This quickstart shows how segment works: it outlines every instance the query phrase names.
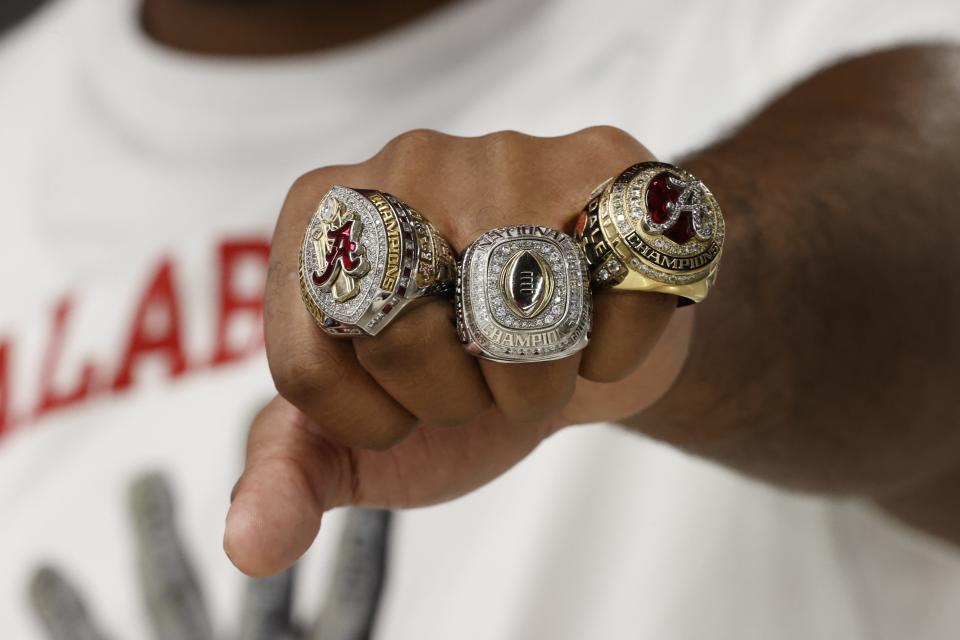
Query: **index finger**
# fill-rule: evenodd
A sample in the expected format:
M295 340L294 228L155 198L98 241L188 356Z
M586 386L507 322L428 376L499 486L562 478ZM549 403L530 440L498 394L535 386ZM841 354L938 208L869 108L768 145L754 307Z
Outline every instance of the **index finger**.
M299 409L333 438L347 445L371 448L386 448L403 438L416 424L415 417L389 395L358 362L352 344L326 335L318 326L303 304L300 291L299 257L304 230L319 201L335 182L349 183L360 178L346 166L313 171L297 180L291 189L280 214L273 238L264 310L266 348L269 366L279 393Z

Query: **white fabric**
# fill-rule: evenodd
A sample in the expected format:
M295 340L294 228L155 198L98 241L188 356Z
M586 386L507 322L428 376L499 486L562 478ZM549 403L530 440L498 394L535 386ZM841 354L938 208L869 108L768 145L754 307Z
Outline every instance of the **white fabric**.
M458 5L393 34L331 53L260 62L195 58L150 44L136 29L133 0L63 0L0 43L0 339L11 342L8 381L18 422L0 441L0 638L43 638L27 606L26 583L33 567L46 559L64 568L86 591L95 615L114 637L150 638L137 588L124 496L129 479L142 469L162 468L175 480L181 524L220 629L235 631L242 580L223 555L220 540L229 491L239 469L245 425L272 388L260 351L223 367L211 367L217 308L217 249L225 239L266 239L289 182L310 167L363 160L393 135L421 125L466 135L506 128L553 135L600 123L626 128L664 159L708 142L793 81L839 56L911 39L935 39L960 35L960 6L952 0L812 0L644 1L489 0ZM637 638L842 639L955 638L960 627L960 554L858 505L785 494L608 425L563 431L508 474L460 501L399 515L388 588L376 637L392 640ZM163 357L146 357L126 392L93 392L83 401L33 419L54 304L66 295L73 301L56 376L58 389L75 388L84 360L96 368L94 389L107 389L117 373L138 298L165 255L172 263L189 371L172 379ZM324 591L341 514L333 513L306 561L297 607L310 616ZM237 273L241 291L255 290L263 264L254 260ZM256 332L256 320L239 315L229 330L239 344Z

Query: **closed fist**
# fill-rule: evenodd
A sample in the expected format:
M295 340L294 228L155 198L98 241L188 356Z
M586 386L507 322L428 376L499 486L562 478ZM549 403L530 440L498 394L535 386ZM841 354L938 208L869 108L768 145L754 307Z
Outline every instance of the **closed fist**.
M569 232L595 186L632 163L653 159L650 153L627 133L608 127L595 127L562 137L539 138L508 131L467 139L424 130L401 134L365 163L321 168L299 178L289 192L274 233L265 306L265 328L268 361L279 395L256 419L249 438L247 467L235 491L225 537L226 552L240 569L253 574L269 574L283 569L303 553L315 537L323 510L346 503L388 507L414 506L454 498L498 476L563 425L622 418L637 413L666 391L682 363L690 316L674 313L677 299L664 294L603 291L595 296L592 342L579 354L551 362L507 364L475 359L464 350L455 332L452 301L438 296L417 300L375 337L335 338L322 332L300 300L299 255L304 231L320 200L333 184L389 192L416 208L445 236L458 254L487 229L515 224L536 224Z

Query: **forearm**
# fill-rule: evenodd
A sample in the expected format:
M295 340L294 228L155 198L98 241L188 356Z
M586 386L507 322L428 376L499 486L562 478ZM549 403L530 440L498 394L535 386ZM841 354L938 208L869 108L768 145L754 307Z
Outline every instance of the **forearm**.
M918 47L870 55L824 70L777 100L732 136L684 163L716 192L728 219L728 236L719 282L709 301L698 308L688 360L676 383L654 407L628 422L634 427L766 479L800 488L861 494L884 500L926 492L960 467L957 383L960 360L960 289L952 262L960 243L960 170L960 49L945 47ZM941 489L937 496L958 495Z

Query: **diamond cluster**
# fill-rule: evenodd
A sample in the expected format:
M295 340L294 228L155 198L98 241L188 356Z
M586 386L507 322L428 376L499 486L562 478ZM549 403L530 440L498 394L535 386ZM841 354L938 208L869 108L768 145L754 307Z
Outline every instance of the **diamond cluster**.
M650 181L660 170L647 170L631 181L629 188L619 182L615 187L613 193L614 218L618 229L625 237L636 230L642 230L642 221L646 208L646 197ZM710 242L694 239L684 244L679 244L664 236L657 236L650 243L659 250L674 256L687 256L700 254L709 247ZM628 208L629 214L624 214L624 195L629 192ZM629 215L630 221L626 220Z
M631 245L640 237L651 247L665 256L680 258L692 258L718 247L723 247L725 228L711 193L692 176L671 166L670 171L680 171L684 181L697 183L702 198L712 215L700 223L700 233L711 236L708 241L696 236L681 244L674 241L665 235L651 235L644 228L644 221L647 210L647 192L654 177L665 172L668 166L658 163L647 167L637 166L625 172L610 185L605 224L601 214L601 225L612 224L613 228L605 227L604 233L631 269L650 279L672 285L690 284L703 280L711 269L706 268L684 273L675 273L648 263L637 255L639 248ZM600 281L616 282L625 275L624 265L612 258L595 274Z
M554 359L575 353L586 344L590 329L592 308L586 261L571 238L557 231L531 225L490 230L468 248L465 254L458 287L458 325L463 341L491 359L505 361L529 361ZM530 318L520 317L506 302L501 284L504 269L515 255L524 251L535 252L544 260L555 283L551 298L541 312Z

